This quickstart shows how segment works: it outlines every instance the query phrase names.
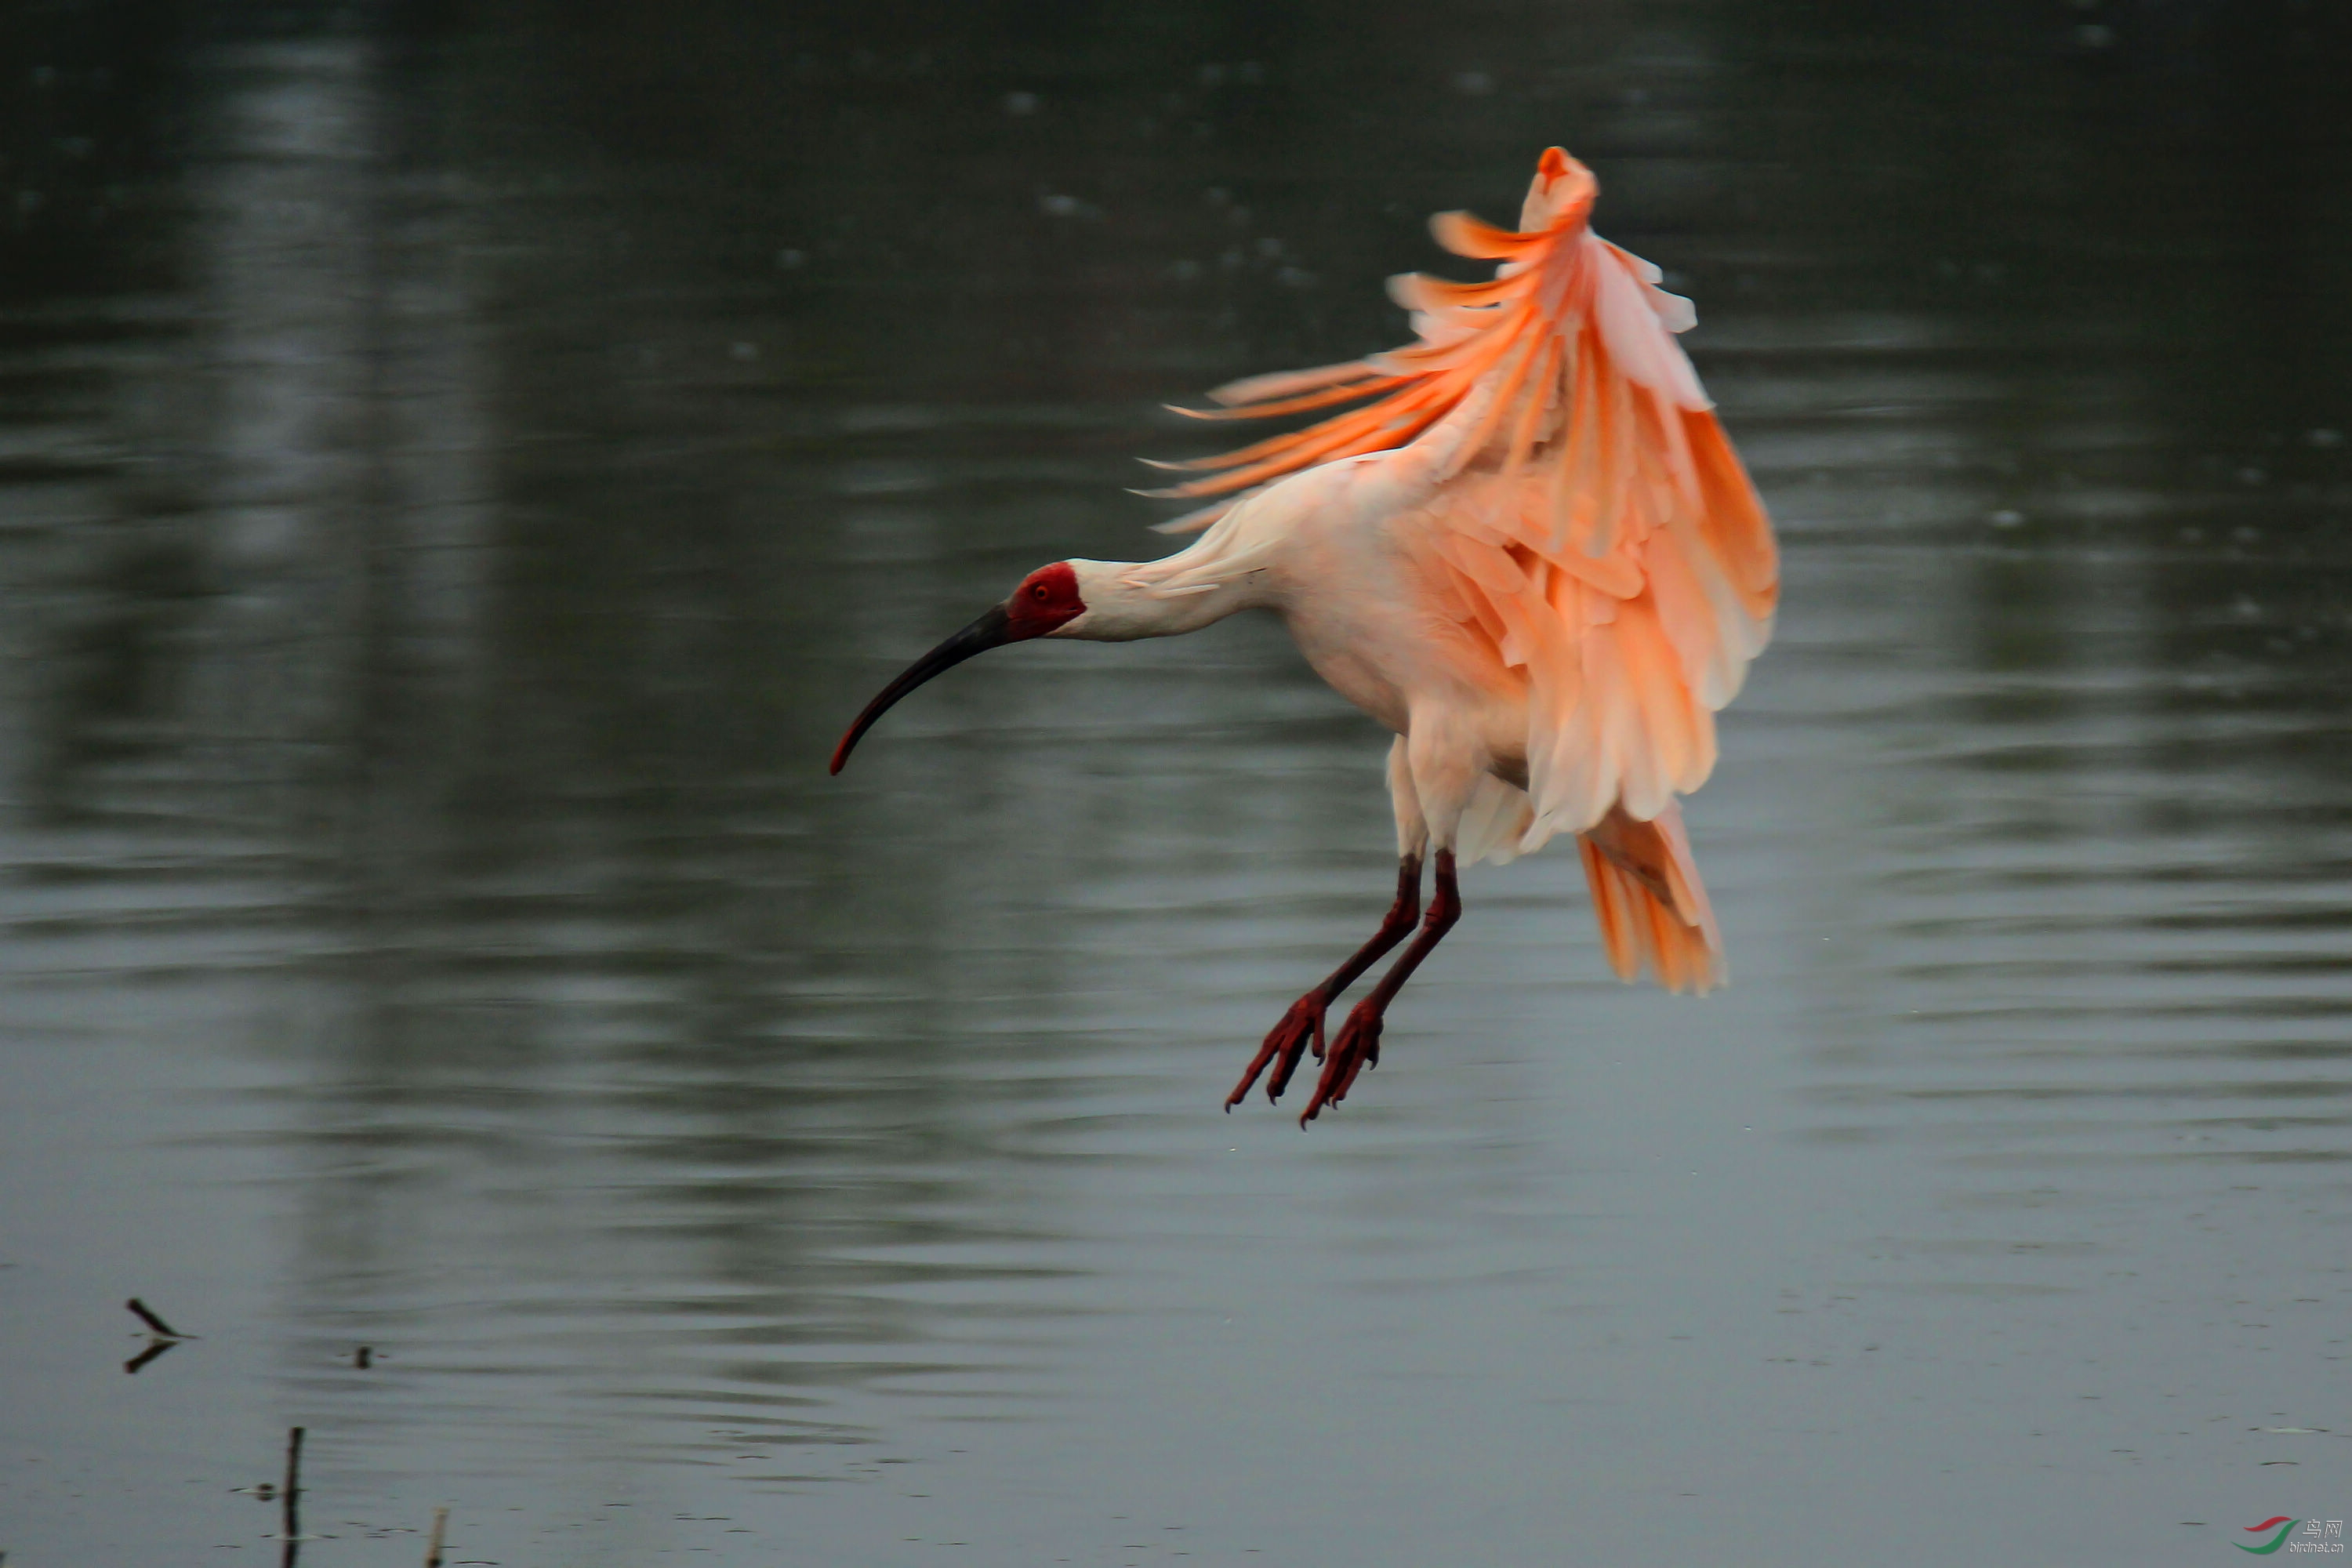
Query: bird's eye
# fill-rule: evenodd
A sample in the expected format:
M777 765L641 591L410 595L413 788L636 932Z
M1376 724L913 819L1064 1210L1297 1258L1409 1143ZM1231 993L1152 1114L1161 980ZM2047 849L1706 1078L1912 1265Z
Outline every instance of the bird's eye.
M1036 599L1042 601L1048 597L1048 589L1046 585L1041 583L1034 585L1031 590L1032 595Z

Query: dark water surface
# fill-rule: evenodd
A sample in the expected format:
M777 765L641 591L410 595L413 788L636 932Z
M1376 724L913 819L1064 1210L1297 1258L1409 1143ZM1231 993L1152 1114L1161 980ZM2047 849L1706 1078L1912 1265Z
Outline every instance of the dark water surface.
M188 4L18 7L0 37L0 1543L10 1567L276 1561L277 1507L247 1493L306 1426L305 1565L416 1563L434 1508L452 1507L452 1562L902 1563L2218 1563L2255 1520L2352 1515L2352 124L2341 14L2283 3L1486 5L1410 6L504 3L272 13ZM1507 218L1538 150L1558 140L1599 169L1602 225L1699 302L1692 348L1785 531L1786 610L1690 815L1737 982L1698 1004L1608 981L1570 855L1472 876L1467 920L1399 1005L1381 1071L1306 1136L1280 1111L1216 1108L1259 1033L1376 920L1391 881L1381 737L1311 678L1271 624L1129 647L1024 647L960 671L897 711L837 782L824 751L874 686L1045 559L1157 553L1132 456L1201 449L1157 405L1238 374L1338 358L1398 340L1380 278L1435 260L1422 216L1463 204ZM200 1338L126 1376L134 1293Z

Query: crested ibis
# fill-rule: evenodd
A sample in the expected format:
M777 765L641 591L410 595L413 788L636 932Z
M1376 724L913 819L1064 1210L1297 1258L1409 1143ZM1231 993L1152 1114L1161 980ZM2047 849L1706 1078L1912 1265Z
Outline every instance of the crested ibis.
M1659 269L1591 231L1597 181L1557 147L1543 154L1515 231L1454 212L1432 219L1436 239L1456 256L1498 263L1493 279L1465 284L1407 274L1390 283L1419 337L1412 345L1345 363L1245 379L1213 391L1203 420L1236 420L1337 410L1317 423L1215 457L1156 466L1197 475L1153 495L1211 500L1162 531L1199 532L1189 547L1150 563L1060 560L1027 574L1008 597L918 660L876 696L839 741L832 772L886 710L918 686L985 649L1037 637L1121 641L1192 632L1244 609L1280 615L1313 670L1394 735L1387 759L1400 863L1395 900L1375 934L1276 1022L1225 1103L1238 1104L1261 1075L1277 1100L1309 1050L1323 1063L1302 1126L1376 1064L1386 1008L1460 916L1457 864L1510 860L1564 831L1575 835L1609 962L1622 980L1648 973L1668 990L1704 992L1725 978L1721 942L1676 804L1706 779L1717 753L1714 721L1768 639L1778 596L1777 549L1767 515L1675 335L1695 324L1690 302L1659 289ZM1368 969L1410 936L1410 943L1327 1042L1326 1012ZM1421 910L1423 859L1433 860L1433 896Z

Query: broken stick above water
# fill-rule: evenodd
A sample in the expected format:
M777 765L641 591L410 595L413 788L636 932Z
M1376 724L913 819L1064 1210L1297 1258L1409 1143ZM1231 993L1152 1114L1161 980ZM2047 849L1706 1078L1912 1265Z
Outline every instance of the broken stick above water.
M132 1297L125 1302L127 1309L140 1318L156 1337L173 1340L182 1340L196 1337L182 1333L174 1329L138 1298Z

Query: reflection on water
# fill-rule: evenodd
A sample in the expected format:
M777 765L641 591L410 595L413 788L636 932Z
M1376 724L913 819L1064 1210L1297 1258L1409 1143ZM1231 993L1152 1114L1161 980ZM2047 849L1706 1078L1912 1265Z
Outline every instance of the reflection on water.
M1822 1521L1872 1497L1923 1563L2210 1552L2226 1524L2344 1502L2339 1423L2352 856L2341 689L2352 672L2346 113L2321 77L2339 24L2296 6L1610 7L1463 17L1439 40L1415 13L909 5L815 21L712 0L661 11L415 7L249 23L152 5L10 21L0 365L0 983L3 986L0 1546L34 1563L266 1549L252 1486L293 1423L310 1429L310 1562L409 1561L436 1502L473 1559L621 1563L667 1550L896 1563L959 1542L984 1561L1321 1560L1635 1560L1665 1527L1748 1563L1817 1561ZM1550 140L1599 167L1607 227L1700 301L1695 348L1788 538L1789 606L1693 816L1739 984L1696 1006L1604 984L1571 859L1474 879L1467 923L1399 1013L1376 1090L1303 1139L1279 1113L1213 1110L1257 1034L1377 916L1389 881L1379 742L1261 625L1130 648L1014 649L925 689L840 782L822 773L831 738L877 679L1044 559L1152 551L1129 460L1194 438L1152 407L1243 371L1342 357L1397 338L1376 279L1429 259L1421 215L1469 201L1499 217ZM126 1381L131 1293L203 1337Z

